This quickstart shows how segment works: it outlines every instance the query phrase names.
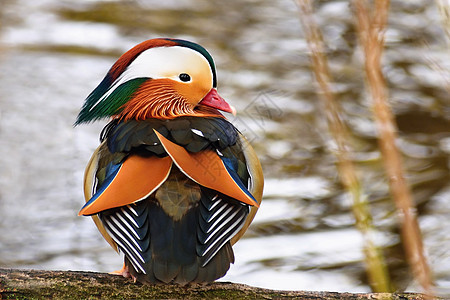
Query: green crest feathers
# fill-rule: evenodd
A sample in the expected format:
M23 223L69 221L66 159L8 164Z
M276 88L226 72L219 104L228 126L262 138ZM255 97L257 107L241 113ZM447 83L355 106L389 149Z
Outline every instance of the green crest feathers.
M129 101L137 90L145 81L149 80L149 78L136 78L123 83L116 88L109 96L105 97L108 89L105 89L103 85L106 77L102 82L87 98L76 120L75 125L83 123L88 123L105 118L107 118L120 113L123 105Z

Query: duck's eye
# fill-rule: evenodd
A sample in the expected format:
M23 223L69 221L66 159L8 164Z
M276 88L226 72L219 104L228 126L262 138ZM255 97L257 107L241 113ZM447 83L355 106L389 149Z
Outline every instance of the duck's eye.
M191 79L190 75L185 73L182 73L179 75L179 79L184 82L187 82L191 80Z

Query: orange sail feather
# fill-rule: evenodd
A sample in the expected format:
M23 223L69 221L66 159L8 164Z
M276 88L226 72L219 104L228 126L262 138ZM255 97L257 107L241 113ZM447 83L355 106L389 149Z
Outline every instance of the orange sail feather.
M114 178L102 193L91 203L88 202L80 211L78 215L92 215L104 210L116 207L124 206L145 198L155 191L167 178L170 172L172 164L172 160L168 157L161 158L157 157L141 157L136 155L132 155L127 158Z
M223 162L217 153L210 150L206 150L195 153L190 153L182 147L173 143L163 136L158 131L154 130L158 138L166 151L180 170L187 176L199 184L206 187L220 192L235 199L252 206L259 206L259 204L249 192L244 188L245 190L233 179Z

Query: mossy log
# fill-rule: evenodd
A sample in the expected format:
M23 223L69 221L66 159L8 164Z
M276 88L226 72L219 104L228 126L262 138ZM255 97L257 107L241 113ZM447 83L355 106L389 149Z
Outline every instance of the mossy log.
M202 285L181 286L175 285L142 285L119 276L102 273L73 271L50 271L7 269L0 268L0 291L1 299L46 299L51 298L56 299L60 298L77 299L207 299L330 299L425 299L425 295L409 293L396 294L354 293L287 291L282 291L259 288L226 282L219 282Z

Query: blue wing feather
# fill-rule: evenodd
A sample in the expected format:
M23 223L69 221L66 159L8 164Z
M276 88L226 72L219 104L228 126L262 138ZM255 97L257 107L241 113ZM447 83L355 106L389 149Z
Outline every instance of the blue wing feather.
M81 209L81 210L95 202L100 195L105 191L114 180L118 173L122 165L122 163L118 164L109 163L107 167L106 168L106 177L104 181L101 185L102 186L98 187L91 199L85 203L85 204Z
M237 159L227 158L229 157L220 156L221 159L229 174L242 191L246 193L255 203L257 205L259 204L258 203L254 197L249 191L247 186L245 185L244 184L238 174L238 166Z

